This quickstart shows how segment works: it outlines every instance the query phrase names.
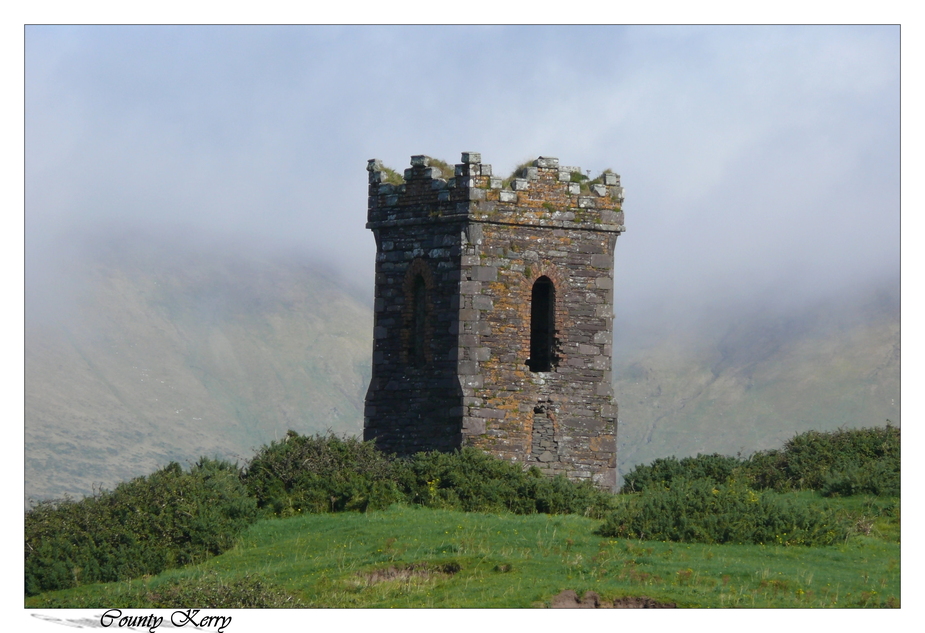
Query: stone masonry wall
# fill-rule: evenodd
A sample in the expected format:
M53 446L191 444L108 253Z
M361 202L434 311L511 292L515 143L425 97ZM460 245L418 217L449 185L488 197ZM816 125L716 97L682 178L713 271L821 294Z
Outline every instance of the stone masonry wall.
M604 173L602 183L584 191L571 177L579 168L559 166L556 159L540 157L506 188L476 153L465 153L452 178L446 178L423 156L415 156L401 186L382 184L383 171L378 161L370 161L369 224L377 239L376 315L373 376L367 398L366 437L395 452L435 448L445 450L468 444L513 461L537 466L547 474L564 473L575 479L590 479L605 488L616 484L616 410L611 391L611 353L613 306L613 251L617 237L623 230L622 191L617 174ZM531 291L536 280L546 276L555 287L555 364L550 371L532 372L525 362L530 354ZM409 292L400 289L414 271L430 270L427 341L431 354L423 367L412 367L403 353L407 346Z

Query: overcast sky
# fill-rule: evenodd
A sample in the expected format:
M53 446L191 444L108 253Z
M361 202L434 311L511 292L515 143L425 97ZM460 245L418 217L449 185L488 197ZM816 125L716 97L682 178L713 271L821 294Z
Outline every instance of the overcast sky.
M899 27L288 27L26 27L26 242L27 292L44 282L40 272L68 262L62 242L128 231L207 244L237 244L327 258L371 294L375 245L366 221L366 160L378 157L401 172L412 154L428 154L455 163L461 151L477 151L504 176L518 163L543 154L596 173L609 166L623 176L627 232L616 243L618 320L663 309L669 316L729 308L761 297L783 303L848 291L899 277Z

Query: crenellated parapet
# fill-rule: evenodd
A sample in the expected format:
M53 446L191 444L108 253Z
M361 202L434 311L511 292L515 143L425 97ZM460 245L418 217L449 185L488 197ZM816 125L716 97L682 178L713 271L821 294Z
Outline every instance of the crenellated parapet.
M452 175L447 174L426 155L411 156L411 167L405 170L402 184L386 183L387 174L381 162L375 159L368 161L369 183L368 228L409 225L425 222L455 222L469 220L488 223L599 231L618 234L624 231L622 204L625 193L618 174L606 172L588 186L577 181L581 168L560 165L557 158L539 157L508 181L492 174L491 165L482 163L480 153L464 152Z

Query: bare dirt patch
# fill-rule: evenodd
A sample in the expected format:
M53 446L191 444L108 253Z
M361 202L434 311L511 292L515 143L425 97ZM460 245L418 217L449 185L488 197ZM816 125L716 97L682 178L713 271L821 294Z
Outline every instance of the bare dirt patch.
M448 563L437 565L426 563L412 563L407 565L395 566L364 572L360 574L365 580L367 585L371 585L386 581L420 579L426 579L438 577L449 577L460 571L460 566L456 563Z
M566 590L552 598L551 608L676 608L676 603L663 603L645 596L619 598L612 600L602 600L596 592L588 590L580 600L575 591Z

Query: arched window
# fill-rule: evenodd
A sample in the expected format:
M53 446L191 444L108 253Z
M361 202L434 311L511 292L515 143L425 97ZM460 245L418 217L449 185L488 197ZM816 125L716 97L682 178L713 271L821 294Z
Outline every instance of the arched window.
M530 351L530 357L527 363L531 372L546 372L551 371L556 359L554 354L555 336L555 289L551 280L545 276L541 276L533 285L531 296Z
M425 334L427 310L426 299L426 288L425 281L422 275L417 275L414 280L412 290L411 324L409 342L409 360L413 365L421 366L425 364Z

